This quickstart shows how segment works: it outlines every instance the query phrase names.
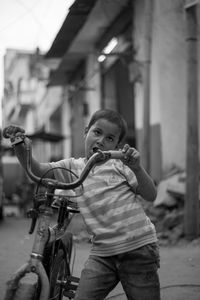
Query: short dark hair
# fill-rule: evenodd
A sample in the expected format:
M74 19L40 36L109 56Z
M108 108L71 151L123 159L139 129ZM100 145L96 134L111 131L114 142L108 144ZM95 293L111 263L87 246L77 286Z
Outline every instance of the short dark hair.
M100 119L104 119L117 125L120 130L119 140L118 143L122 142L125 138L127 133L127 124L123 117L117 112L113 110L107 109L102 109L97 111L96 111L92 116L86 129L86 133L89 130L92 125Z

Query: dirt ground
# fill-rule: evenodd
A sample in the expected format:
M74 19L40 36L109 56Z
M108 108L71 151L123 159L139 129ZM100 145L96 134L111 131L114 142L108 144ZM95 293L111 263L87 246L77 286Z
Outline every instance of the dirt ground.
M160 247L161 267L159 271L161 286L161 300L200 300L200 241L197 240L189 243L185 241L180 242L178 245L171 247ZM28 232L30 224L30 220L22 218L8 217L0 224L0 300L3 300L3 296L5 292L6 282L13 271L14 272L21 264L27 261L30 251L33 239L33 236L29 236ZM74 274L79 276L84 263L89 253L90 245L88 242L76 242L76 258L74 268ZM119 284L116 289L109 295L108 299L126 299Z

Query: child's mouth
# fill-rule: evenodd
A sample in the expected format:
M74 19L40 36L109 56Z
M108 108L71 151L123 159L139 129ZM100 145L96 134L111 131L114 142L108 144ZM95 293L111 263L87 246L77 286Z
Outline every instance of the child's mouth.
M95 153L99 151L100 149L97 147L93 147L92 151L93 149L93 153Z

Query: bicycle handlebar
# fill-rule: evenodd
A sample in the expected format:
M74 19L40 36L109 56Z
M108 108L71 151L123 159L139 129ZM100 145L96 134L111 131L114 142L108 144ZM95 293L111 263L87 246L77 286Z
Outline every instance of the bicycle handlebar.
M110 159L121 159L125 156L124 155L121 151L114 150L104 151L99 150L93 154L89 159L86 164L79 178L75 181L71 183L64 183L56 181L56 182L51 180L53 186L55 182L56 184L56 188L67 190L68 189L72 189L76 188L82 184L88 175L93 166L100 162L104 162Z
M26 165L25 167L27 175L35 182L37 183L41 183L43 186L58 189L68 190L76 188L82 184L88 175L93 166L100 162L104 162L110 159L121 159L124 157L124 153L120 150L116 150L102 151L98 149L97 150L88 160L79 178L73 182L69 183L66 183L60 182L54 179L48 178L41 178L32 173L31 167L31 163L32 151L31 141L27 136L23 134L16 136L10 136L6 133L2 135L6 138L10 138L11 142L12 145L16 146L17 144L24 143L27 155Z

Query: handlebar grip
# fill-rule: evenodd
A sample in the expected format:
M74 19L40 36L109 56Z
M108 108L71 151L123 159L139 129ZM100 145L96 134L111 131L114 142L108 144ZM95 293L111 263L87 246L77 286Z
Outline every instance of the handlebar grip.
M8 139L9 137L10 139L10 136L7 131L8 129L8 127L5 127L3 130L2 134L4 138Z
M3 130L2 133L3 137L7 139L10 138L14 137L15 136L25 135L25 130L22 128L18 126L14 125L8 125L10 126L6 126Z
M117 159L123 159L124 157L124 153L122 151L118 150L111 150L109 151L110 155L110 158Z
M5 127L3 130L2 134L4 138L9 139L10 139L12 147L13 146L19 144L23 142L24 142L25 136L25 131L21 129L20 128L20 127L10 125L10 126Z

